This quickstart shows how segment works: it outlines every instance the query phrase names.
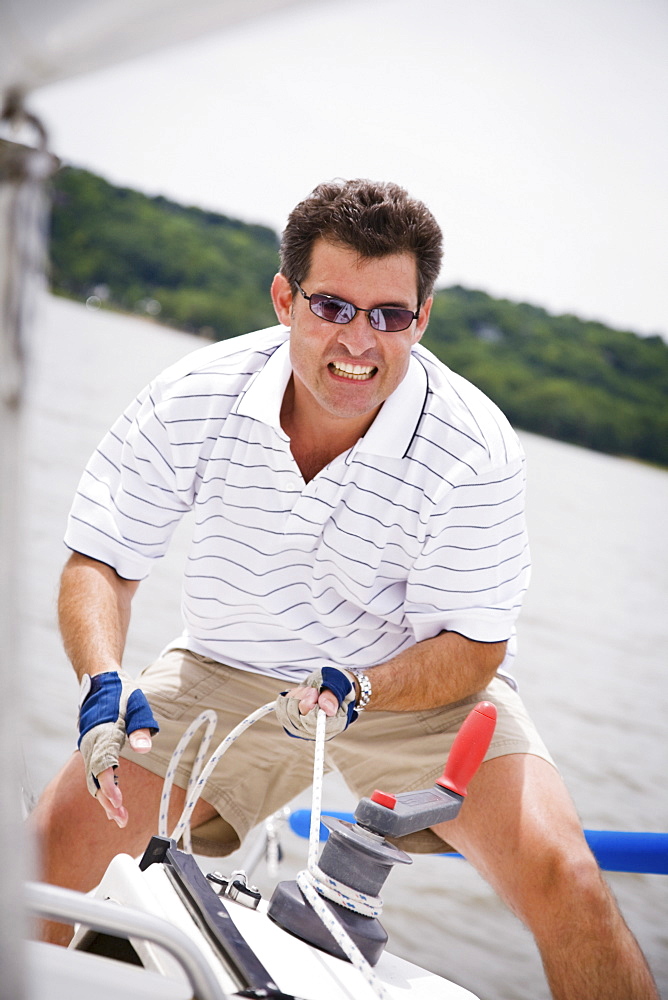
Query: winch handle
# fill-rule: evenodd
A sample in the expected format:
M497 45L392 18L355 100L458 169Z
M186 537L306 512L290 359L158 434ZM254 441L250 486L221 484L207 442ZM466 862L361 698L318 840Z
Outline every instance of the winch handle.
M463 797L467 795L467 786L477 771L488 749L496 725L497 713L495 705L485 700L476 705L466 718L456 737L446 762L442 776L437 780L437 784Z

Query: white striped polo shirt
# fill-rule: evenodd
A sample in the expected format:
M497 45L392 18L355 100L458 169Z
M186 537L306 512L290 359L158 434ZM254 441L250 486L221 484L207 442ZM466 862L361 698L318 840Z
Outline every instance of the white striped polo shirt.
M230 665L295 681L325 664L368 667L381 663L420 640L450 629L480 642L510 639L528 580L529 560L524 520L524 460L519 440L502 414L483 394L418 345L413 350L406 377L386 401L366 435L305 484L280 423L280 406L291 372L287 329L279 326L202 348L166 370L139 395L103 440L86 467L71 510L65 540L68 547L113 566L122 578L140 580L166 551L173 530L184 513L192 510L194 523L183 583L184 635L175 643Z

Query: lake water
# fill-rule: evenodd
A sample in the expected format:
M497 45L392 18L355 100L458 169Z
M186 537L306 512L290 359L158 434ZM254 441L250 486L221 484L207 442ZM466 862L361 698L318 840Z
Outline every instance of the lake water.
M523 433L529 466L528 514L534 561L533 581L521 620L517 674L523 694L568 783L586 828L668 831L667 651L668 647L668 472L631 461L615 458ZM95 311L64 300L45 298L34 335L32 379L26 425L27 468L20 667L25 678L24 758L29 790L37 795L74 746L77 686L60 644L55 623L55 600L59 573L66 555L61 539L70 501L84 463L108 425L147 380L172 361L201 345L202 341L146 321ZM392 950L463 985L485 1000L543 1000L548 994L532 938L464 861L417 857L413 866L394 871L386 886L384 918ZM180 526L170 553L137 594L125 663L132 673L155 656L165 642L180 631L178 579L187 537L187 524ZM628 921L645 950L664 997L668 998L668 877L616 874L607 876ZM305 864L306 843L286 832L284 879ZM326 805L336 810L355 806L340 781L333 777L326 785ZM255 876L262 889L268 882L262 866Z

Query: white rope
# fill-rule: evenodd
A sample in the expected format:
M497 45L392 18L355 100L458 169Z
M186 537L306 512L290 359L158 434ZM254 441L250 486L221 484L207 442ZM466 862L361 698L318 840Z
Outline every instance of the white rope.
M178 842L188 829L188 840L190 840L189 826L193 811L202 793L204 786L220 759L241 734L258 720L273 711L276 702L270 702L256 710L239 723L220 743L199 775L189 781L186 796L186 802L177 824L171 834L171 839ZM189 741L207 716L213 716L215 727L216 714L207 710L197 717L188 728L173 753L167 773L169 779L171 771L171 780L168 787L166 779L161 806L161 824L163 810L165 815L165 828L170 793L175 771ZM203 752L201 745L197 758L203 757L209 742L207 742ZM193 768L193 774L197 763L197 759ZM167 791L166 804L163 808ZM206 733L202 743L206 740Z
M168 821L169 805L177 766L181 759L186 748L196 732L205 723L206 727L197 755L192 767L186 791L186 802L187 804L201 770L203 761L214 733L217 719L216 713L211 710L205 710L195 719L186 730L172 755L163 786L160 806L158 832L159 836L168 837ZM184 827L182 831L184 849L192 854L190 827L189 821Z
M386 989L332 910L321 897L325 896L334 902L356 912L375 917L382 911L382 902L379 898L360 893L322 872L317 863L319 847L326 722L326 715L316 707L317 719L314 755L313 790L307 870L297 873L297 882L305 897L356 970L360 973L379 1000L391 1000ZM170 838L177 842L182 836L185 849L191 853L190 822L194 808L202 793L205 783L224 754L242 733L257 721L274 710L275 702L270 702L253 712L234 728L218 746L200 773L202 762L210 744L217 720L215 712L206 709L193 721L183 735L172 755L163 787L160 809L159 836L166 836L169 801L177 767L188 744L202 724L207 725L192 769L186 792L186 803Z
M314 745L314 755L312 789L311 816L309 837L308 860L308 869L317 867L319 849L322 803L325 749L326 723L326 716L324 712L318 710L316 722L316 737Z
M319 868L318 863L323 778L324 768L326 715L318 710L314 757L311 814L308 857L306 877L320 895L348 909L366 916L378 918L382 912L382 900L369 894L361 893L347 885L336 880Z
M366 914L375 916L383 908L380 899L365 896L335 880L321 871L317 863L319 846L326 723L325 713L316 708L318 712L314 756L313 784L308 857L308 869L298 872L296 880L300 889L315 912L354 967L362 976L379 1000L391 1000L385 987L333 911L321 897L326 894L330 899L358 912L363 912L362 906L366 907L369 900L373 899L376 912ZM335 893L340 899L333 898Z

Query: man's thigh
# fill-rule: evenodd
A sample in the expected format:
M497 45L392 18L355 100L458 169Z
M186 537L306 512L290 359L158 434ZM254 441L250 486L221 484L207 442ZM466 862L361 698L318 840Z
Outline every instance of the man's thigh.
M517 914L530 924L540 920L549 899L555 899L579 874L592 873L598 868L586 842L580 821L571 798L558 771L542 758L529 754L513 754L484 762L469 785L469 792L457 818L433 828L435 833L461 852Z
M440 708L417 712L388 713L372 712L362 713L358 721L328 745L327 755L334 767L341 772L352 791L359 797L369 795L376 787L393 794L430 787L440 776L459 729L473 707L482 700L491 701L497 708L497 724L485 761L517 754L532 754L544 760L553 769L552 759L517 692L502 680L495 678L487 688L461 701ZM414 853L442 852L448 848L436 834L428 830L397 839L397 846Z

